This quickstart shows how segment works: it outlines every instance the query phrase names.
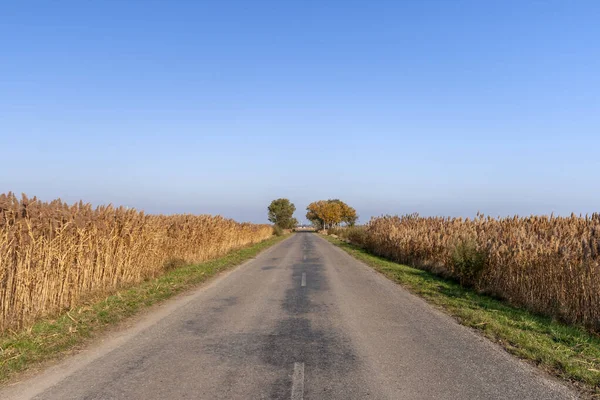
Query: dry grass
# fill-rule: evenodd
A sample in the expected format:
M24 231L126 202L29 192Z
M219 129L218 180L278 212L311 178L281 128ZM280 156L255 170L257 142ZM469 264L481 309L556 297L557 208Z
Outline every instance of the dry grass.
M411 265L456 279L461 283L477 290L506 300L511 304L573 324L580 324L600 333L600 214L595 214L590 217L560 217L548 216L514 217L497 219L480 216L474 219L407 216L389 216L372 219L364 228L364 233L353 232L354 238L360 238L364 247L371 252L394 261Z
M28 326L38 318L77 306L85 297L100 293L111 293L119 288L161 275L166 270L182 264L198 263L221 256L233 249L264 240L272 236L272 227L268 225L243 224L218 216L196 215L147 215L142 212L121 207L103 206L94 209L91 205L82 203L68 205L58 200L46 203L23 196L21 200L10 194L0 196L0 331Z

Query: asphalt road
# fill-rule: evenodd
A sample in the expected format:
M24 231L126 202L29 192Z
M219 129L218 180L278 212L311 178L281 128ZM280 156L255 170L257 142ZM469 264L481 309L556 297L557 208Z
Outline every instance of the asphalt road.
M87 399L426 399L556 399L575 398L573 392L522 362L430 306L313 233L299 233L263 253L255 259L199 288L154 310L120 333L114 334L98 345L0 393L0 398L32 398L48 400Z

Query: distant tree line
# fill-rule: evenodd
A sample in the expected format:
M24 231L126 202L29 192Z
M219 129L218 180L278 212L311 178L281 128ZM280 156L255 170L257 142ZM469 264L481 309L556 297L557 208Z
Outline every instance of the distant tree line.
M358 220L358 216L355 209L339 199L331 199L327 200L321 200L313 202L308 205L306 217L313 225L316 229L326 229L336 227L343 224L347 226L354 226ZM295 205L285 198L280 198L272 201L268 207L268 220L274 224L274 228L277 232L284 229L294 229L298 224L298 220L292 216L296 209Z

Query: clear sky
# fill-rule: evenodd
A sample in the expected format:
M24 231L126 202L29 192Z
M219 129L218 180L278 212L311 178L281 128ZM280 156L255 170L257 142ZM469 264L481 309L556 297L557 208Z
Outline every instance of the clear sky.
M372 215L418 212L425 215L526 214L600 212L600 1L244 1L76 1L3 1L0 7L0 149L1 153L0 192L22 192L48 200L58 197L68 201L122 204L155 213L218 213L241 220L266 222L266 207L273 198L287 197L298 206L297 217L304 218L306 204L317 199L340 198L356 208L364 223Z

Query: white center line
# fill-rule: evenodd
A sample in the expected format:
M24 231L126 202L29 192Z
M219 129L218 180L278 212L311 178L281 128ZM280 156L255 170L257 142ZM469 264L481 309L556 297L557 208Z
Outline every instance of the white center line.
M304 363L294 363L294 370L293 374L292 383L291 400L303 400L304 384Z
M304 287L306 286L306 273L302 273L302 279L301 286Z

